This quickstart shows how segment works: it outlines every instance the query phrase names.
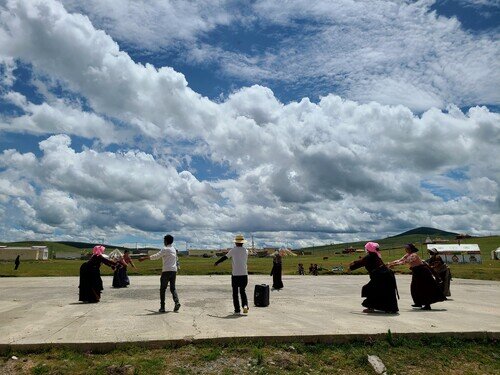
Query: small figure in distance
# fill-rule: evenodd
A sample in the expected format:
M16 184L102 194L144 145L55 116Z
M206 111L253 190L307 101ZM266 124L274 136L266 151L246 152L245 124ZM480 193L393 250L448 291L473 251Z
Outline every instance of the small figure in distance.
M298 274L300 275L304 275L305 273L304 267L302 263L299 263L298 266Z

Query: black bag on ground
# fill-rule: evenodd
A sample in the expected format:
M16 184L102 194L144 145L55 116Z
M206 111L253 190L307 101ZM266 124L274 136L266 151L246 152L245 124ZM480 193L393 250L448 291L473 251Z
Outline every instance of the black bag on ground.
M260 307L267 307L269 304L269 296L270 294L269 289L269 285L265 284L258 284L260 285L255 285L254 294L254 302L255 306Z

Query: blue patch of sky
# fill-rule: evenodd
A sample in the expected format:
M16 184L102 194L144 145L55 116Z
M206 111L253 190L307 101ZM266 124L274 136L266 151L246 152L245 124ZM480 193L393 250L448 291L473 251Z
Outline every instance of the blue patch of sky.
M477 103L479 104L472 106L459 107L459 108L462 112L466 114L471 108L480 107L485 107L491 112L497 113L500 112L500 105L490 104L481 104ZM443 111L446 113L447 111L444 109Z
M429 191L436 196L441 197L444 201L448 201L456 199L460 197L462 195L455 191L432 183L430 182L421 182L420 185L423 188Z
M461 181L471 180L470 179L468 175L468 168L455 168L457 169L452 169L443 174L445 176L454 180Z
M34 79L32 68L30 64L26 64L20 61L16 61L17 65L13 73L15 77L15 81L12 86L12 90L22 94L31 102L35 104L41 104L44 102L44 98L42 94L38 92L36 88L32 83L33 77Z
M64 99L73 102L78 102L84 111L92 111L92 109L89 105L87 100L85 97L67 89L58 81L48 79L42 75L34 75L31 64L26 64L17 60L17 65L13 72L15 80L10 90L21 94L25 96L29 102L38 105L45 103L46 99L33 82L34 78L46 84L47 90L56 97ZM0 107L1 113L8 114L8 108ZM9 104L4 102L4 106ZM15 112L12 114L19 114Z
M38 105L45 102L45 98L33 83L34 75L31 65L17 60L17 65L14 71L15 79L13 85L5 90L16 92L25 96L28 101L34 104ZM32 152L38 157L42 155L41 151L38 144L53 134L33 135L35 134L12 132L5 130L1 132L0 143L0 152L7 149L15 149L21 153ZM36 76L36 79L48 83L47 87L54 96L67 100L80 103L81 108L85 111L93 112L85 97L66 89L60 84L54 81L49 82L42 76ZM6 100L0 96L0 116L5 117L18 117L26 113L22 109ZM80 137L71 135L72 146L77 152L82 150L84 146L87 147L92 147L93 140ZM112 121L119 126L124 126L114 119L106 119ZM111 149L119 147L115 145L110 145Z
M0 117L16 117L20 116L24 114L24 111L15 105L6 100L1 96L0 97Z
M464 29L474 32L481 32L492 29L497 29L500 25L500 7L498 2L484 3L474 3L470 1L444 0L438 0L431 6L431 10L435 10L440 15L448 17L456 17L460 22Z
M425 181L420 184L421 187L429 191L433 194L441 198L446 201L452 200L457 198L461 196L461 194L451 189L435 184L430 181ZM443 176L459 182L464 182L470 180L468 173L469 171L468 167L463 167L461 168L457 168L451 169L442 174Z
M201 156L193 156L190 162L189 169L194 176L199 180L206 181L211 181L223 179L233 179L237 177L237 174L232 170L229 167L226 163L215 163L207 157Z
M34 153L37 157L41 157L43 154L39 147L39 143L44 140L45 140L51 136L50 134L38 135L19 133L2 132L0 139L0 152L9 149L14 149L21 153L25 153L30 152ZM92 141L88 139L73 135L71 138L71 148L80 153L84 147L92 147Z
M133 60L144 64L149 63L157 67L168 66L185 75L189 85L193 90L213 100L217 100L242 87L260 83L270 88L278 99L283 102L298 101L307 96L313 101L319 101L319 97L336 91L338 87L324 80L320 77L314 82L310 79L294 82L288 82L277 80L272 77L257 77L250 80L233 76L228 78L220 67L217 60L208 60L204 62L193 62L185 60L185 54L182 49L176 50L160 51L153 53L145 53L128 44L119 42L120 48L129 54ZM200 43L243 56L260 56L273 49L286 38L291 38L295 33L302 32L311 26L306 20L297 20L291 25L252 24L248 27L237 24L220 26L203 36L199 38Z
M135 62L144 64L148 63L158 68L167 66L172 68L176 71L183 74L188 82L189 87L196 92L213 100L217 100L222 95L224 95L232 89L232 83L215 73L216 65L210 63L198 65L193 65L186 61L182 61L179 55L183 55L183 51L160 51L153 53L146 53L131 46L124 43L120 43L120 48L127 53Z

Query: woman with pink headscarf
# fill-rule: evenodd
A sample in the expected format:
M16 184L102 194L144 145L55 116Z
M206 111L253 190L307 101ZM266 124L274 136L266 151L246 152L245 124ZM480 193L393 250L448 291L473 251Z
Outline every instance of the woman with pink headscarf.
M102 262L113 269L116 265L115 262L104 257L103 254L105 250L105 247L101 245L96 245L93 249L93 253L90 259L80 267L79 301L87 303L96 303L100 301L101 292L103 289L103 285L100 273L100 266Z
M363 312L368 313L372 313L378 310L388 313L397 313L399 310L397 300L397 286L395 277L393 272L386 266L382 260L379 248L379 244L374 242L368 242L365 246L366 256L350 264L349 270L354 270L363 267L369 272L370 278L369 283L363 286L361 296L366 298L361 304L366 308Z

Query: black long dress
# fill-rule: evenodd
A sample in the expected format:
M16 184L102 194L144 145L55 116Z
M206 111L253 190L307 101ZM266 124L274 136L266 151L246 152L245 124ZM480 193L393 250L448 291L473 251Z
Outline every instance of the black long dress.
M101 255L92 255L92 257L86 262L81 265L80 270L79 299L79 301L86 302L95 303L100 301L101 292L103 289L103 285L100 273L101 262L109 266L115 266L114 262L105 258Z
M117 267L114 272L112 286L115 288L124 288L128 286L130 284L129 279L127 273L127 266L124 265L120 263Z
M272 284L273 289L274 289L278 290L283 288L282 275L282 259L281 255L278 254L274 256L273 261L273 266L271 272L271 276L273 276L273 286Z
M361 296L366 299L361 303L366 308L384 311L386 312L395 313L399 311L397 300L397 286L394 272L388 268L377 254L373 253L368 253L365 257L351 263L349 269L354 270L363 267L369 272L370 280L367 284L363 286Z
M450 269L444 262L441 256L437 255L438 256L431 256L431 258L427 259L426 262L439 277L441 281L438 285L445 296L447 297L451 296L450 289L450 283L452 278Z
M414 304L418 306L425 306L446 300L446 298L438 284L430 268L427 264L423 263L417 266L411 267L412 273L412 279L410 289Z

